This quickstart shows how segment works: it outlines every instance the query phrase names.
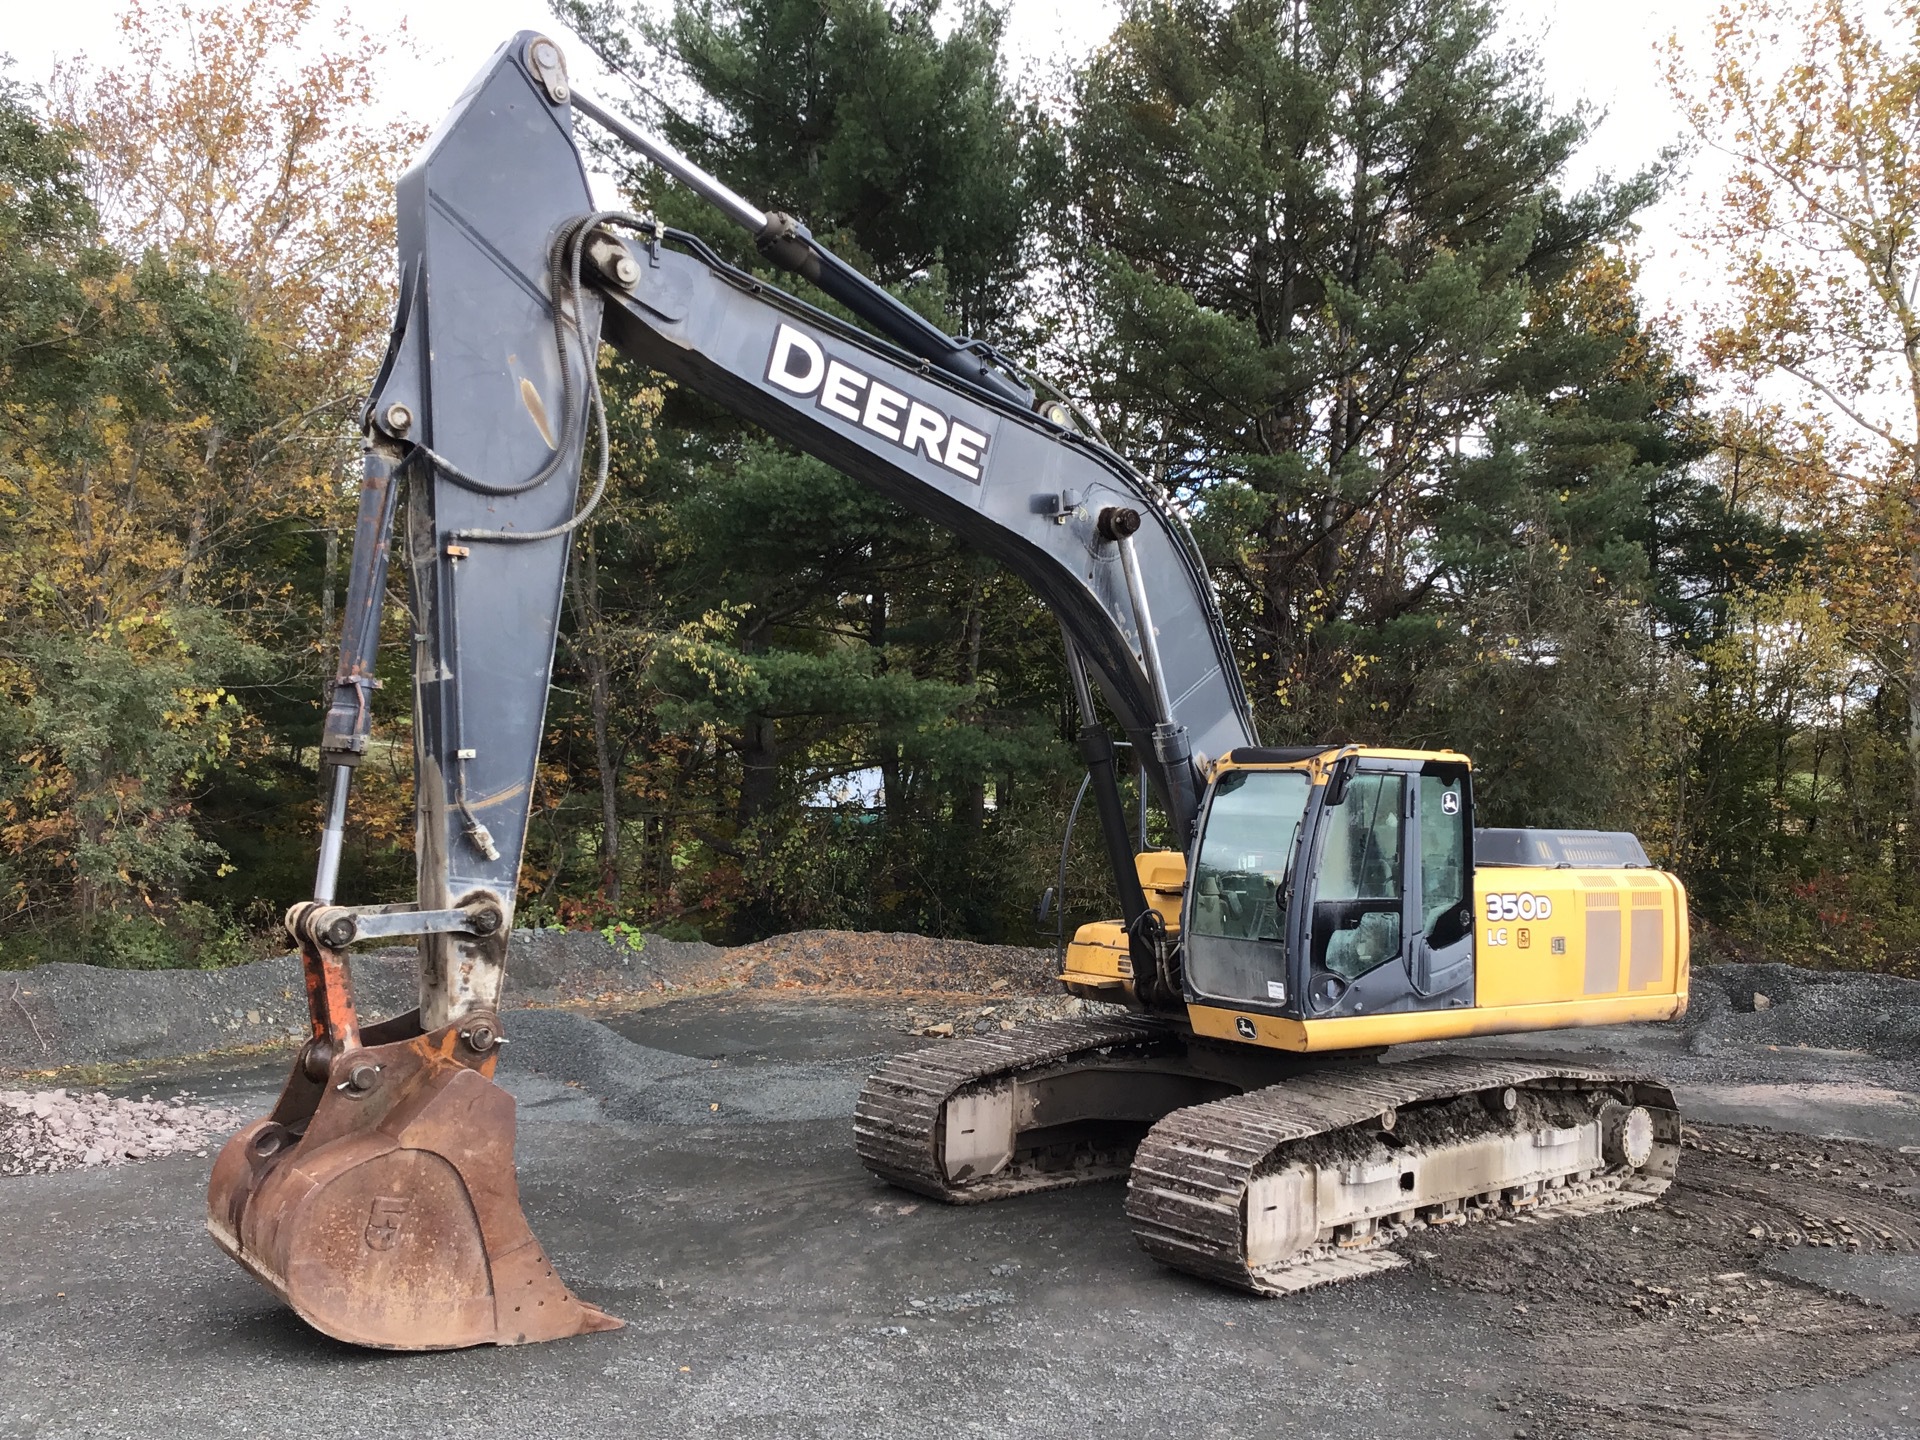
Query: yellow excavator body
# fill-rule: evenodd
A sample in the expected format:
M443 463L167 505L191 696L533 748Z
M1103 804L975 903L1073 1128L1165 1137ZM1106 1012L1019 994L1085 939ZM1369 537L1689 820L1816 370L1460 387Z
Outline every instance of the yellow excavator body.
M1686 893L1677 876L1647 867L1474 865L1472 1004L1323 1018L1285 1016L1224 1004L1188 1003L1186 1019L1196 1035L1298 1053L1324 1053L1486 1035L1678 1019L1687 1006L1690 947ZM1067 947L1061 979L1070 992L1089 999L1138 1004L1128 928L1118 920L1083 924ZM1188 892L1187 856L1179 851L1149 850L1135 857L1142 890L1169 935L1179 934ZM1293 764L1249 766L1223 761L1213 766L1213 782L1235 769L1303 770L1315 787L1327 785L1334 757L1345 753L1363 762L1468 764L1458 753L1346 747Z

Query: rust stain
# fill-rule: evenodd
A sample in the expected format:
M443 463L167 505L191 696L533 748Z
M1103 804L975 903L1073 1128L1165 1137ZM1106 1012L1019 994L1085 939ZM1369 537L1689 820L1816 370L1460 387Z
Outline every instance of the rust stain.
M295 1069L273 1118L253 1122L227 1143L215 1165L208 1192L208 1228L216 1243L316 1329L346 1343L380 1349L419 1350L536 1342L618 1328L621 1322L571 1294L530 1232L513 1183L514 1101L491 1081L498 1047L477 1054L461 1037L482 1018L497 1032L499 1018L487 1013L419 1035L414 1014L369 1030L371 1044L338 1056L322 1083ZM356 1084L353 1074L371 1074L372 1085Z
M524 377L518 382L523 403L532 418L549 449L556 449L557 445L542 398L530 379Z

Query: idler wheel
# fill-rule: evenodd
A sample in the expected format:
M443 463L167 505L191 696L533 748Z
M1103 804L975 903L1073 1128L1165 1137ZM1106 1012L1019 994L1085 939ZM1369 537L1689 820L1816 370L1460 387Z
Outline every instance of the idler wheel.
M1646 1107L1610 1102L1600 1112L1602 1152L1609 1164L1637 1170L1645 1166L1651 1158L1655 1137L1652 1117Z

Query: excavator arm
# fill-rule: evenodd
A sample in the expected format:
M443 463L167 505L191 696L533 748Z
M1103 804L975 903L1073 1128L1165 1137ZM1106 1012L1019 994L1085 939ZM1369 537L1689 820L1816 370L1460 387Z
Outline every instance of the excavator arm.
M597 443L595 357L601 340L949 529L1020 576L1061 621L1075 678L1103 694L1178 834L1189 830L1204 783L1194 760L1256 742L1237 666L1203 564L1185 527L1136 471L972 345L949 336L823 249L790 217L764 214L655 140L570 90L553 43L525 32L497 53L399 186L402 297L391 349L365 412L370 442L349 617L366 617L345 648L322 757L349 768L366 742L365 684L395 475L409 488L404 544L413 597L420 911L447 914L477 907L500 922L485 935L451 927L423 941L423 1018L430 1026L496 1003L542 725L568 546L582 512L580 470ZM695 237L637 218L596 213L573 136L574 111L586 112L714 201L777 263L808 277L886 338L836 318L725 262ZM1111 778L1096 790L1119 825L1105 828L1128 919L1145 911ZM1085 696L1089 764L1110 777L1112 747Z
M557 45L525 31L495 53L398 185L400 296L393 335L363 418L368 442L339 667L321 745L329 798L314 899L288 915L306 970L313 1029L273 1116L242 1131L220 1156L209 1194L209 1227L219 1243L319 1329L357 1343L412 1349L551 1338L618 1323L565 1291L526 1226L512 1184L512 1101L490 1081L503 1037L498 1014L570 544L604 490L608 460L596 361L602 341L958 534L1021 578L1061 621L1105 843L1145 976L1165 953L1137 878L1108 735L1092 700L1104 696L1178 836L1191 832L1208 757L1257 742L1229 641L1194 541L1147 481L986 347L948 335L825 250L792 217L764 214L663 145L572 91ZM366 752L380 615L402 491L398 541L409 581L414 683L417 899L410 907L339 904L335 895L350 776ZM713 201L776 265L803 276L871 328L851 324L730 265L697 238L641 217L596 211L573 132L582 112ZM419 1011L363 1028L352 999L348 947L378 937L413 937L419 948Z

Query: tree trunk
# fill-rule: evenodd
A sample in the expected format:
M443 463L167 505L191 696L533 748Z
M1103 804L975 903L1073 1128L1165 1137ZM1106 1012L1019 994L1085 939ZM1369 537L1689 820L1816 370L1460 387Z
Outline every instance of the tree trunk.
M340 534L337 526L329 526L326 533L320 634L323 657L331 650L337 654L339 638L335 632L336 612L336 589L340 555ZM323 704L331 703L333 675L329 673L323 679Z
M1920 619L1907 623L1906 679L1907 683L1907 740L1909 791L1905 844L1905 861L1910 878L1920 883ZM1920 586L1920 555L1909 560L1910 581Z
M620 844L620 820L618 800L618 767L610 740L611 698L610 662L598 592L596 554L590 534L575 545L569 570L569 584L577 629L575 648L586 676L601 800L601 827L598 850L601 898L617 913L621 903Z
M779 755L779 740L776 721L767 715L751 714L742 722L739 752L742 767L737 820L742 829L771 809L777 786ZM758 654L766 648L769 626L758 617L748 619L741 636L741 649L748 654Z
M971 584L969 602L964 629L963 650L963 677L968 686L978 682L982 644L982 615L979 580L976 576ZM986 818L986 785L984 776L976 776L970 782L968 792L968 817L972 833L977 834L984 830ZM981 719L977 703L969 702L970 718L976 725Z
M891 823L904 813L904 797L901 791L901 778L898 751L891 742L882 742L879 746L879 759L882 778L882 804L886 823ZM876 653L876 668L884 673L886 666L884 651L888 635L888 597L885 591L877 590L870 596L868 634L868 643Z
M742 769L738 815L740 825L744 827L771 809L776 786L779 746L776 723L770 716L752 715L743 723L740 753Z

